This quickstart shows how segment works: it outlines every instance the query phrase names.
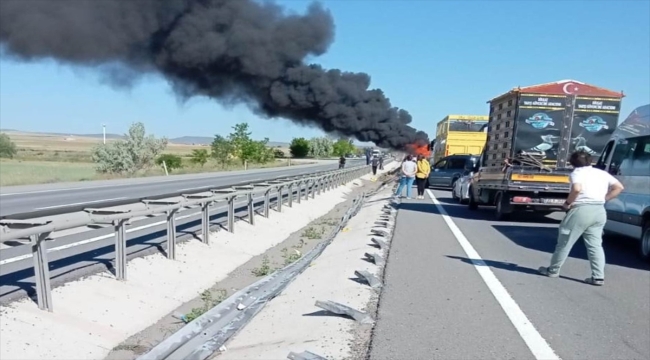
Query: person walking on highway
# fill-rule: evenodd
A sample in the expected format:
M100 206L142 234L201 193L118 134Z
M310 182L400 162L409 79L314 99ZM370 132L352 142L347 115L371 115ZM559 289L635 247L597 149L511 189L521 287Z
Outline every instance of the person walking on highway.
M422 155L418 155L417 160L416 182L417 184L417 199L424 199L424 194L425 188L431 169L431 167L427 159Z
M384 158L385 157L381 156L379 158L379 170L383 170L383 166Z
M402 164L401 169L401 175L399 185L397 190L395 194L396 197L401 197L402 192L404 187L406 187L406 198L409 199L411 198L411 193L414 180L417 169L417 166L413 159L412 155L408 155Z
M345 166L346 160L345 156L341 156L339 160L339 169L343 169Z
M559 227L559 231L556 248L551 258L549 267L540 267L539 272L543 275L550 277L558 277L562 266L575 243L582 236L586 247L592 275L584 281L590 285L602 286L604 282L605 255L602 245L602 234L607 218L604 203L618 196L624 188L620 182L607 172L591 166L592 160L591 155L583 151L573 152L570 158L570 164L575 168L570 175L570 192L563 206L567 212Z
M379 157L377 156L373 156L372 161L371 159L371 164L373 176L374 176L377 174L377 170L379 165Z

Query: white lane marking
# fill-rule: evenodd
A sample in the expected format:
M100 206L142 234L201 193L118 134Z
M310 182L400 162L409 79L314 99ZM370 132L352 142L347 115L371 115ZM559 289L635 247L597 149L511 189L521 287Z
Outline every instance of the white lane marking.
M127 199L126 197L120 197L118 198L114 198L97 200L82 202L65 204L50 206L45 207L35 208L35 210L41 210L58 208L70 206L88 204L104 202L109 201Z
M498 279L476 251L436 198L431 190L427 190L428 195L456 239L493 295L496 299L536 359L553 360L560 360L560 358L541 335Z
M48 249L48 253L67 249L79 246L114 237L114 234L107 234L77 242L56 247ZM152 227L162 225L168 223L165 221L160 221L154 223L140 226L132 228L126 230L126 233L129 233L146 229ZM0 265L3 265L31 258L33 254L27 254L7 259L0 260ZM180 220L201 214L200 212L196 212L191 214L180 216L175 219Z

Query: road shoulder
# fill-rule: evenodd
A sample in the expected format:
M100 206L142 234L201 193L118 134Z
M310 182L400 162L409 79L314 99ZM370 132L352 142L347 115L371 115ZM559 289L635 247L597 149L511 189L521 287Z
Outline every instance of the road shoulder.
M290 284L282 294L274 299L238 334L226 346L226 351L217 355L214 359L285 359L290 352L300 353L308 351L330 359L363 358L369 341L371 326L357 323L352 319L327 312L315 306L316 300L337 302L359 310L368 310L377 299L377 293L368 285L356 279L355 271L367 271L373 274L379 273L380 268L364 259L365 252L378 252L370 245L371 231L382 212L383 205L387 203L391 193L391 189L386 189L368 199L365 206L355 217L351 219L346 227L311 265Z

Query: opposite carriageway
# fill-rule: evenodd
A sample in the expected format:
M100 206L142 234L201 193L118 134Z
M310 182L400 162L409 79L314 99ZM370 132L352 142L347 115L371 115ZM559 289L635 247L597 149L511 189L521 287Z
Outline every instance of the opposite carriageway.
M184 194L179 198L142 199L141 208L133 210L116 208L86 208L83 217L56 221L2 220L4 231L0 232L0 240L4 243L29 236L32 245L2 250L0 292L3 302L33 291L30 283L35 283L38 303L41 309L53 309L50 294L50 269L59 277L81 269L98 271L111 266L115 258L114 268L117 279L126 279L126 257L144 256L158 249L166 253L170 259L174 259L176 242L192 237L196 233L206 233L221 220L229 231L234 231L235 216L246 217L252 224L257 211L268 217L272 208L279 212L283 204L291 206L294 201L299 202L325 190L351 180L368 172L367 166L357 166L342 170L327 171L309 176L298 176L277 178L236 187L215 189L207 193ZM55 236L68 229L77 228L88 225L101 226L96 230L83 232L61 237ZM56 238L56 247L44 245L52 238ZM52 255L53 261L48 259L48 255Z

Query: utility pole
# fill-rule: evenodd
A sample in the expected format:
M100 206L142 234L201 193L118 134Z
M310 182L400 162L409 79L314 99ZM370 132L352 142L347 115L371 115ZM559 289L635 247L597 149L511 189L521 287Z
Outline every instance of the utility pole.
M106 142L106 125L104 124L102 124L103 132L103 143L105 146Z

